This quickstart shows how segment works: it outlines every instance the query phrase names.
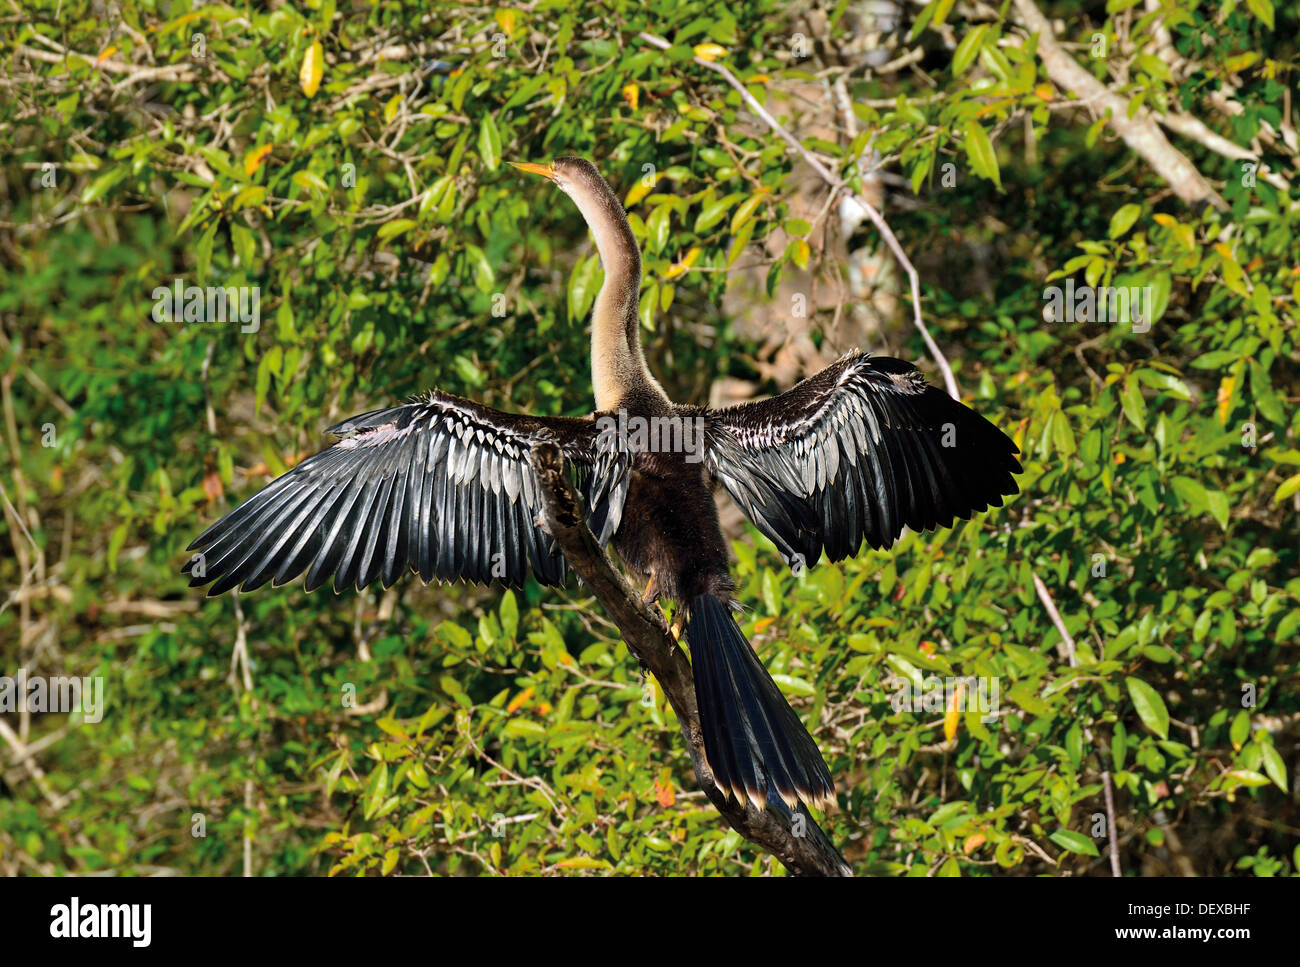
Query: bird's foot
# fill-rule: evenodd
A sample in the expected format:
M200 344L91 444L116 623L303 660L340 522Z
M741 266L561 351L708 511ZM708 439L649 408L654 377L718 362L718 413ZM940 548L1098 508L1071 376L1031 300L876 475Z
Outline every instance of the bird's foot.
M642 603L647 606L656 601L659 595L657 576L654 572L651 572L650 577L642 596Z

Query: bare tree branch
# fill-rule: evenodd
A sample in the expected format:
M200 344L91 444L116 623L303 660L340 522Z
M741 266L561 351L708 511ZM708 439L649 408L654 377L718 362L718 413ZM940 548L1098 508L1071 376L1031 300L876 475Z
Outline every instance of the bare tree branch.
M1031 0L1013 0L1019 18L1028 31L1038 35L1037 53L1053 82L1067 92L1089 101L1110 114L1108 123L1133 151L1143 158L1185 203L1192 205L1208 204L1220 210L1227 210L1227 204L1189 159L1169 142L1149 112L1144 109L1129 117L1129 100L1110 90L1083 67L1060 44L1049 21Z
M873 223L909 279L912 299L913 321L943 377L947 392L955 399L960 399L960 393L948 360L931 335L922 317L919 276L896 236L881 213L859 193L853 192L839 175L828 168L787 129L776 120L729 69L722 65L697 56L693 59L696 64L717 73L738 93L753 112L818 174L832 188L832 198L842 193L852 198L863 210L868 220ZM670 48L670 42L642 31L637 37L662 50Z
M1173 112L1157 116L1159 123L1170 131L1197 142L1210 151L1232 160L1251 161L1259 164L1258 176L1285 194L1289 194L1290 184L1284 177L1263 165L1255 153L1216 133L1196 116L1182 112Z
M532 449L531 462L540 482L545 505L544 522L572 568L581 577L619 629L630 651L655 676L675 711L701 788L731 827L747 840L769 851L797 876L853 876L851 868L802 806L797 814L782 815L779 799L762 811L728 798L717 786L706 760L690 664L656 612L649 611L624 577L618 572L585 523L580 504L569 483L558 447L545 442Z

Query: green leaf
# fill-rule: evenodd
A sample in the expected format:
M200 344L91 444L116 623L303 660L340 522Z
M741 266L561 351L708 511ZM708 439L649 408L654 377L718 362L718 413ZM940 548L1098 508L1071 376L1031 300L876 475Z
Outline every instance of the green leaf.
M1235 716L1229 731L1229 737L1234 749L1240 750L1250 738L1250 714L1246 709L1242 709Z
M1202 369L1215 369L1222 368L1241 359L1241 353L1225 350L1217 350L1205 354L1193 360L1190 364L1193 368Z
M923 151L911 174L911 186L914 194L919 194L922 186L932 169L935 156L934 151Z
M971 121L966 125L965 149L972 168L976 173L994 182L1000 190L1001 187L999 166L992 143L986 131L977 121Z
M499 611L499 615L503 633L508 641L514 641L517 635L518 623L518 605L513 591L508 589L503 594Z
M1273 745L1265 743L1261 748L1261 754L1264 771L1283 792L1288 792L1287 772L1285 764L1281 756Z
M1209 512L1219 525L1221 529L1226 530L1228 526L1230 511L1227 495L1221 490L1207 490L1206 494L1207 508Z
M410 219L397 219L381 226L376 233L379 240L385 241L410 230L416 226L416 222Z
M1123 412L1126 418L1140 431L1145 431L1146 407L1138 382L1131 373L1125 376L1120 396Z
M399 847L391 847L385 852L381 868L381 875L387 876L394 870L399 860L401 851Z
M1141 212L1141 205L1130 203L1124 205L1113 214L1110 222L1108 235L1112 239L1117 239L1123 236L1132 226Z
M1051 416L1051 428L1053 444L1058 454L1064 457L1072 455L1076 448L1074 435L1067 416L1063 411L1058 410Z
M1300 608L1289 612L1279 623L1276 630L1275 640L1282 641L1288 641L1293 639L1297 632L1300 632Z
M466 651L472 647L473 641L469 632L459 625L449 620L445 620L437 627L437 635L453 647Z
M97 201L102 197L113 187L124 179L130 171L129 167L119 164L110 168L87 186L82 193L80 202L84 205L89 205Z
M489 171L495 171L499 165L501 156L501 139L496 125L490 113L485 113L481 121L478 142L478 151Z
M128 526L125 522L115 527L111 535L107 550L107 561L110 572L116 572L118 556L128 535Z
M371 819L383 803L388 790L388 764L381 762L372 772L367 785L365 800L364 814L366 819Z
M648 247L652 253L657 254L663 250L668 238L670 223L671 208L668 203L659 205L646 221L646 233ZM695 230L700 231L698 223Z
M694 229L697 234L702 234L706 232L723 219L730 208L743 196L735 195L729 195L705 205L697 219Z
M568 291L568 312L571 320L581 320L589 310L597 292L597 280L600 267L598 257L581 257L575 265L570 276Z
M1280 503L1287 499L1300 490L1300 474L1296 474L1285 480L1278 488L1273 497L1273 503Z
M967 33L957 47L952 59L952 72L954 77L959 77L968 69L979 52L984 36L988 29L988 24L980 24Z
M1126 677L1127 689L1142 722L1149 730L1163 739L1168 739L1169 714L1164 702L1157 692L1147 683L1135 677Z
M1253 15L1265 24L1270 31L1274 29L1274 8L1271 0L1246 0L1247 6Z
M1075 831L1064 829L1059 829L1050 835L1050 839L1060 847L1068 852L1097 857L1099 853L1095 844L1091 838Z
M1208 507L1208 497L1206 488L1193 479L1181 476L1176 476L1170 482L1171 488L1188 509L1195 513L1202 513Z
M768 196L767 191L758 191L743 203L742 203L733 216L730 225L730 233L735 234L748 222L757 206L763 202Z
M255 413L260 414L269 389L272 372L272 361L270 353L265 353L259 362L255 378Z

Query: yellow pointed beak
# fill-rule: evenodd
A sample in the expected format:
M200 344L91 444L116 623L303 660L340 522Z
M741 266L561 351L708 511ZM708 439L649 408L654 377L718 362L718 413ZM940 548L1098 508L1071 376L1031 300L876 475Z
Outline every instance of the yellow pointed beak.
M523 162L524 163L508 162L507 163L519 170L541 176L549 180L554 180L554 163L543 164Z

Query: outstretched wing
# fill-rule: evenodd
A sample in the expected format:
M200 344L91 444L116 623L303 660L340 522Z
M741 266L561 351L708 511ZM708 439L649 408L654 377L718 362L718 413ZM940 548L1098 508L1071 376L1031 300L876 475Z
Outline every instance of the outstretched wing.
M891 546L905 526L919 531L947 525L992 506L1001 506L1003 496L1018 492L1012 475L1021 472L1015 443L983 417L929 384L912 365L896 359L853 352L778 397L707 413L707 466L755 525L776 544L786 560L814 565L824 549L832 562L856 554L864 538L874 549Z
M530 571L545 585L564 584L568 570L562 554L535 520L543 503L528 456L534 442L553 440L575 468L588 511L588 523L603 544L609 540L620 523L630 472L625 455L597 445L598 433L593 419L543 418L509 414L436 391L415 402L354 417L326 430L342 438L336 444L306 459L208 528L188 549L201 551L185 566L193 588L211 582L210 596L238 586L249 591L271 581L277 587L306 571L305 588L310 591L333 579L334 589L392 583L409 567L426 581L462 579L520 587Z

